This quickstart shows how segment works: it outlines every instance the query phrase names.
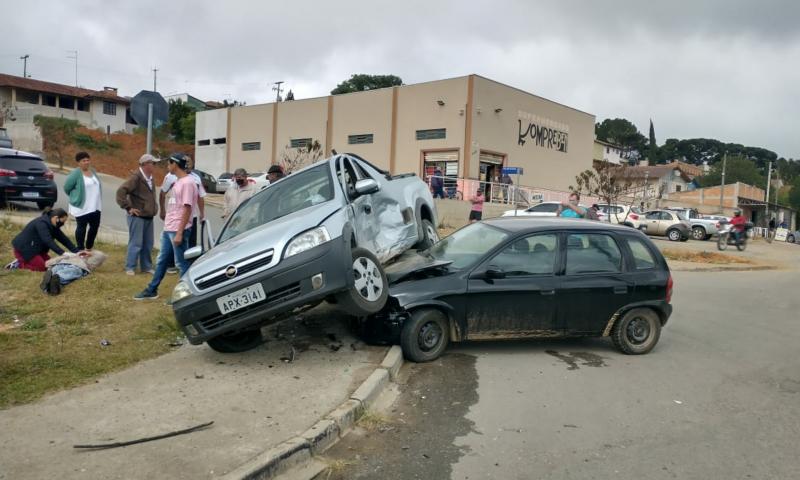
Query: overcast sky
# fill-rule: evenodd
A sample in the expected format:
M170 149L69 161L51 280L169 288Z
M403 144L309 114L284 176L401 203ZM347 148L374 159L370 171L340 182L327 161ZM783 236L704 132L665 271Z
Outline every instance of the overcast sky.
M78 50L78 83L87 88L118 87L121 95L131 96L143 89L152 89L153 67L158 67L158 89L163 95L186 92L205 100L237 99L254 105L274 100L271 83L282 79L298 99L325 95L351 73L396 74L409 84L476 73L596 115L597 119L623 117L633 121L646 136L652 117L659 145L667 138L707 137L768 148L785 157L800 158L798 108L800 104L800 3L795 0L642 1L638 0L572 1L443 1L361 2L345 0L308 2L135 0L130 2L34 0L14 3L12 19L6 15L0 47L0 72L22 75L21 55L29 54L28 69L33 78L68 84L75 83L74 61L67 50Z

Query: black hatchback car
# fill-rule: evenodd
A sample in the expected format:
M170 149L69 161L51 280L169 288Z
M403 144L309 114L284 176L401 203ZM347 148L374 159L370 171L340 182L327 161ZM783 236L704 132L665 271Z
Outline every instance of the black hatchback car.
M673 283L666 261L653 243L641 232L622 226L576 219L547 219L505 217L474 223L462 228L425 251L409 251L385 270L390 284L388 305L380 313L366 320L365 328L374 336L400 342L406 358L419 362L437 359L445 350L449 341L484 340L507 338L583 336L610 336L617 347L626 354L645 354L655 346L672 311L670 303Z
M0 148L0 207L4 206L7 201L18 201L35 202L40 209L53 206L57 200L58 190L53 173L38 156L26 152L10 149Z

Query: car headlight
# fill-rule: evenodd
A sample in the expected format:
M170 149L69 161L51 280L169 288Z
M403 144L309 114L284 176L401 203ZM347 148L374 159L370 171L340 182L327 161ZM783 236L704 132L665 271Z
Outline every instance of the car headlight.
M325 227L318 227L300 234L290 241L286 249L284 257L287 258L320 245L330 240L330 235Z
M185 281L181 280L177 284L173 290L171 299L173 303L177 302L193 295L189 286Z

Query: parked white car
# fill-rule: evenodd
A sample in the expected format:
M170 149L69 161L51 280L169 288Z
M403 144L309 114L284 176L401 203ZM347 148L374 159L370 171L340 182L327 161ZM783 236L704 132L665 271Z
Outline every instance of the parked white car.
M556 217L557 213L556 213L562 202L554 201L545 201L525 209L507 210L500 216L507 217L519 216L538 217ZM597 212L601 221L607 220L602 210ZM579 203L580 208L588 209L589 207Z
M640 216L643 214L637 208L628 205L620 204L608 205L610 204L598 204L600 211L604 213L607 220L611 223L624 225L639 229L641 222Z
M257 190L261 190L267 187L270 183L267 177L267 173L258 172L254 173L248 174L249 182L256 185Z

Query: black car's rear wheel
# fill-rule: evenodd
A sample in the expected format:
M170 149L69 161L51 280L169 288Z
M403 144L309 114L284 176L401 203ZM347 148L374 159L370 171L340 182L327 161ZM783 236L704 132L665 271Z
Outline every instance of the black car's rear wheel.
M445 313L435 309L422 309L416 311L404 323L401 333L401 346L405 358L415 362L426 362L434 360L443 354L449 342L449 323Z
M352 270L354 278L354 286L340 293L335 298L344 311L356 316L363 316L376 313L384 307L388 298L388 281L385 273L377 257L367 249L357 247L352 249Z
M628 312L620 319L615 324L611 334L612 339L616 347L626 354L644 354L652 350L657 343L660 337L661 323L659 317L653 310L645 308L636 308Z
M257 347L263 343L263 339L260 328L256 328L222 335L208 340L208 345L214 350L221 353L238 353L247 351Z

